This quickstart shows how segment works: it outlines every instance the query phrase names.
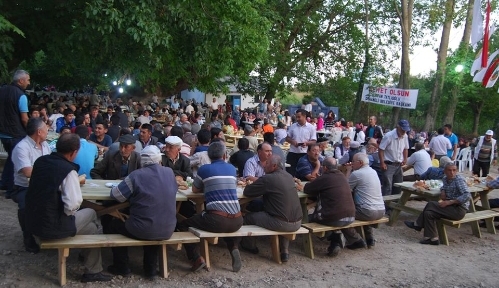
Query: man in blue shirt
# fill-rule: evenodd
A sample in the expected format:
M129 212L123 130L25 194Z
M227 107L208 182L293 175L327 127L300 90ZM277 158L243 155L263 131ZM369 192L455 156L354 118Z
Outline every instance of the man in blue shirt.
M243 218L241 213L236 190L237 186L236 171L234 166L225 162L226 149L223 142L213 142L208 149L208 155L212 164L206 164L200 167L196 177L192 186L192 193L204 193L205 201L205 210L201 214L197 214L179 223L178 226L180 231L188 231L188 227L193 227L212 232L219 233L230 233L239 230L243 223ZM191 271L196 272L206 266L204 258L199 255L199 245L195 244L184 244L188 259L192 262ZM242 266L240 254L238 249L240 238L223 238L227 244L232 260L232 268L234 272L238 272Z
M316 179L320 175L321 171L321 163L319 159L320 151L319 144L313 144L308 146L307 154L300 158L297 164L296 169L296 178L305 181L312 181Z
M96 145L87 141L89 135L87 126L83 125L76 126L75 132L80 138L80 148L74 161L74 162L80 166L78 173L80 175L85 175L87 179L91 179L90 172L92 168L94 168L95 159L99 158L98 157L98 150Z
M452 131L452 125L450 124L445 124L444 127L444 136L449 139L450 143L451 141L452 148L447 150L447 156L453 161L455 161L458 153L458 142L459 142L458 138Z
M72 128L76 126L74 114L73 110L72 110L68 108L64 110L64 116L57 119L56 122L56 132L59 133L62 127L66 126L70 128Z
M28 101L24 91L30 84L30 75L25 70L19 70L14 73L13 81L10 85L6 85L0 88L0 138L3 146L8 155L2 174L2 181L1 188L7 190L6 194L6 198L10 198L14 183L14 169L12 159L12 152L14 148L26 135L26 128L28 120Z

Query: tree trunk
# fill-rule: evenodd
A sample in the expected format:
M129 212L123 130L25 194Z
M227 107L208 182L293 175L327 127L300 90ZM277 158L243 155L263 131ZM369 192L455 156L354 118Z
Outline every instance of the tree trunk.
M476 102L473 106L474 119L473 124L473 136L476 137L478 136L478 129L480 118L480 117L484 103L485 102L481 101L477 103Z
M474 0L469 0L468 3L466 20L462 39L459 46L457 56L462 58L460 59L466 59L465 57L468 53L469 49L469 45L471 33L473 12L473 8ZM451 95L448 108L445 119L445 124L453 124L454 120L454 116L459 98L460 95L458 85L460 85L462 78L462 74L457 76L458 80L453 89ZM458 73L465 73L462 71Z
M363 86L366 80L368 73L371 59L369 51L370 50L369 33L369 13L368 0L364 0L365 8L365 45L364 49L365 57L363 66L362 71L360 77L359 84L354 106L353 113L350 118L356 121L363 121L360 114L361 102L363 90Z
M402 49L401 66L401 70L398 87L402 89L410 89L409 77L410 79L410 61L409 56L410 38L412 26L412 17L414 5L414 0L401 0L401 9L398 14L399 16L402 34ZM392 107L392 126L395 127L399 119L401 111L401 108L397 107Z
M423 131L430 131L434 129L440 101L441 94L443 89L443 85L446 73L446 62L450 31L451 29L454 12L455 0L447 0L445 5L445 18L442 33L440 45L438 52L437 61L437 69L435 77L435 81L431 96L431 101L428 107L426 115L426 119Z
M444 123L453 125L454 117L457 105L459 92L459 88L456 86L460 84L456 84L453 88L451 92L451 96L449 100L449 103L445 119L444 118Z

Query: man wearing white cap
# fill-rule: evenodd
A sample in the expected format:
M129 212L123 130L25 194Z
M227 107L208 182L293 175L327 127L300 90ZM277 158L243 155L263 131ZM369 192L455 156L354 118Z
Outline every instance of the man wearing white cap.
M382 139L378 151L383 178L383 184L382 191L383 196L395 194L400 194L401 191L399 187L393 187L393 183L398 183L403 182L403 175L402 166L407 163L408 152L409 146L407 133L411 130L408 120L400 120L396 128L386 134Z
M477 146L475 148L474 155L473 174L480 176L479 175L482 169L482 177L486 177L489 173L490 165L492 162L496 165L497 153L496 144L496 140L492 138L493 134L493 130L487 130L484 136L480 136Z
M162 154L156 146L150 145L143 149L140 153L142 169L136 170L129 175L117 186L113 188L110 193L111 197L120 202L130 201L130 215L125 221L115 218L105 224L104 230L105 234L121 234L135 239L146 240L162 240L169 239L175 230L176 222L176 194L178 189L172 169L161 166ZM108 267L108 272L117 275L127 276L131 274L127 247L113 247L113 265ZM153 280L157 274L159 249L160 246L143 246L144 255L143 261L144 277Z
M190 165L190 159L180 153L181 148L183 143L182 139L177 136L170 136L165 139L164 153L162 161L163 166L168 167L172 169L176 176L181 176L185 181L187 177L193 177L192 171Z

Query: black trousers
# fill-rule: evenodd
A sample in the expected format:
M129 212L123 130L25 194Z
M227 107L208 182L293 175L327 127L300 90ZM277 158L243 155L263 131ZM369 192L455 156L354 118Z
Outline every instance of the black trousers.
M159 250L160 246L158 245L153 245L151 246L143 246L143 267L145 275L155 275L157 272ZM119 219L114 218L111 220L106 222L103 227L105 234L121 234L128 237L135 239L144 240L148 239L140 239L128 232L125 226L125 223ZM126 247L112 247L113 257L113 265L117 268L122 271L128 269L129 265L128 248Z
M479 161L475 159L474 162L472 170L473 170L473 174L476 175L480 176L480 170L482 170L482 177L486 177L489 173L490 167L490 161L485 162Z
M243 224L243 217L233 218L229 218L214 214L204 213L195 215L180 222L177 226L180 231L188 231L188 227L192 227L216 233L230 233L239 230ZM190 261L195 261L199 256L199 244L184 244L187 256ZM229 250L238 248L240 242L240 238L230 238L223 238L226 243Z

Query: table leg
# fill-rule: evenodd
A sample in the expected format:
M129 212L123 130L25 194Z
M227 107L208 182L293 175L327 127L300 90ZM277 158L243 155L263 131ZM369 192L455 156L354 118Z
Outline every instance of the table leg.
M482 203L482 208L485 210L489 210L491 209L489 204L488 197L488 192L490 191L486 190L488 191L482 191L479 193L480 197L481 205ZM487 229L487 232L492 234L496 234L496 231L494 223L494 218L486 218L485 221Z
M307 200L309 198L300 198L300 201L302 209L302 215L303 213L302 219L302 223L308 223L309 221L308 217L308 213Z
M406 190L402 190L402 195L399 200L398 202L398 206L405 206L411 195L412 194L411 191ZM397 209L398 208L393 208L393 210L391 212L389 220L388 225L393 226L394 224L398 219L401 210Z

